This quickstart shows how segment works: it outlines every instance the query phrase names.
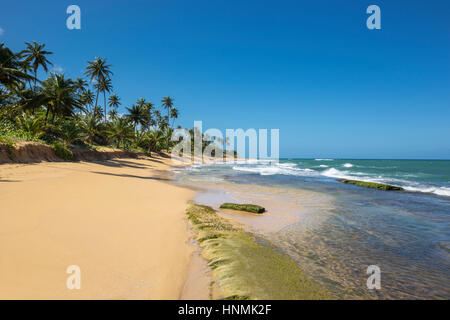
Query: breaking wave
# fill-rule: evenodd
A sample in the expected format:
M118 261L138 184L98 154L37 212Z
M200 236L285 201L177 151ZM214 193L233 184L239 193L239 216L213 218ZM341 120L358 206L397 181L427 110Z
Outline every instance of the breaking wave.
M349 163L346 163L342 165L347 168L353 167L353 164Z
M338 179L351 179L363 181L390 184L402 187L407 191L413 192L430 193L442 196L450 196L450 187L436 186L395 178L386 177L365 172L358 172L346 170L339 170L333 167L329 167L325 165L316 166L315 168L326 169L321 171L320 169L316 170L307 168L300 168L294 163L278 163L256 162L251 165L248 162L241 165L237 164L231 168L235 171L247 172L259 174L263 176L278 175L285 175L311 177L322 177ZM345 163L343 166L347 168L355 167L349 163Z

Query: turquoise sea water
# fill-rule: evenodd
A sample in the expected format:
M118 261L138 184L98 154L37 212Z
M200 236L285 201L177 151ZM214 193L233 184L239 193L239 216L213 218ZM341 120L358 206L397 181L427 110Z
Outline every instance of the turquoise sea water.
M284 159L277 162L257 161L195 166L178 170L177 180L182 183L206 189L197 197L200 202L217 207L220 202L237 201L264 204L269 210L267 217L250 220L250 224L298 262L307 273L325 286L339 298L433 299L450 299L450 161L404 160L305 159ZM344 178L385 183L401 186L406 190L387 192L339 183L335 178ZM382 278L380 290L368 290L366 284L367 277L366 270L369 265L380 266ZM257 227L260 220L276 225L286 213L297 218L271 230Z

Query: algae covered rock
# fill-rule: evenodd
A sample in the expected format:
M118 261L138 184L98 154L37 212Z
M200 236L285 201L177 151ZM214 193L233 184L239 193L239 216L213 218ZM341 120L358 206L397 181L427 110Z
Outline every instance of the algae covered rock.
M217 214L215 210L210 207L196 204L190 201L186 212L197 241L202 250L202 256L208 261L208 265L212 269L222 297L227 300L296 300L329 299L334 298L329 292L313 279L309 278L292 258L282 253L280 249L263 237L248 233L243 229Z
M249 204L242 204L228 203L224 203L219 207L222 209L229 209L233 210L244 211L248 212L261 214L261 213L265 212L265 208L257 205Z
M397 190L404 190L402 189L404 188L391 185L378 183L368 182L355 180L343 179L337 179L337 181L348 184L351 184L365 187L370 188L387 191Z

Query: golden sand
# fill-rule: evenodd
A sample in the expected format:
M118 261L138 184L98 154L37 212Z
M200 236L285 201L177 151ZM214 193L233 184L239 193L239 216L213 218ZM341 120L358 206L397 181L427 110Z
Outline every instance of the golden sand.
M159 157L152 159L115 159L97 163L79 162L44 162L36 164L0 164L0 299L176 299L181 297L192 298L205 288L188 290L185 286L193 248L189 243L190 236L185 215L186 201L194 195L192 191L166 183L161 171L169 168L169 159ZM65 272L70 265L79 266L81 271L81 289L69 290L66 285L67 278L71 275Z

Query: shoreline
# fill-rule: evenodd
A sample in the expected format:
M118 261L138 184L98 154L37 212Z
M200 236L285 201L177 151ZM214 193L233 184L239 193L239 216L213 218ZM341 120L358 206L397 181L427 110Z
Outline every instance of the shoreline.
M164 155L155 157L121 158L90 162L49 162L0 164L0 202L2 206L0 217L0 299L164 299L203 300L223 298L214 269L205 257L203 248L197 237L196 227L188 221L189 201L197 196L200 190L175 182L170 171L179 166L171 164L170 158ZM81 290L69 290L65 285L70 274L66 273L67 267L73 265L81 267ZM240 222L229 217L225 219L234 225ZM272 252L270 248L258 248L265 251Z
M194 200L199 204L208 206L216 211L219 217L232 218L244 230L257 236L261 234L297 262L307 275L318 282L338 299L441 299L448 294L448 289L442 279L449 275L444 272L447 265L448 231L445 227L448 199L419 193L385 191L344 184L330 178L319 180L302 176L296 177L291 171L300 171L309 165L295 159L275 166L252 164L237 166L207 167L193 168L179 173L177 180L186 185L192 185L200 189ZM370 291L365 286L367 265L382 263L384 271L384 291ZM223 202L256 204L266 208L267 213L257 215L235 211L229 212L219 208ZM417 202L434 211L432 215L417 209ZM428 254L419 261L411 254L427 250ZM294 214L299 220L289 224L289 213ZM366 164L353 161L354 166L359 168ZM411 268L420 269L418 273L410 273ZM376 167L384 167L388 165L382 162ZM405 163L402 168L409 168L410 163ZM399 250L400 246L408 250ZM341 165L349 162L342 161Z
M201 250L203 256L210 268L215 284L220 286L220 292L223 299L286 299L290 300L305 299L334 299L333 295L315 280L305 273L295 260L294 260L268 237L267 233L277 232L287 226L299 222L299 217L293 216L281 200L275 203L268 203L275 199L268 199L264 196L255 199L241 188L249 187L255 193L255 186L238 185L240 193L239 199L230 197L231 191L225 184L210 183L204 183L197 185L178 180L174 177L174 183L195 191L195 196L190 200L187 212L191 228L193 229L197 245ZM227 201L258 204L271 208L262 215L219 209L220 204ZM309 198L316 193L303 190L302 197ZM267 195L267 190L260 190L262 194ZM279 274L280 270L284 270L283 274Z

